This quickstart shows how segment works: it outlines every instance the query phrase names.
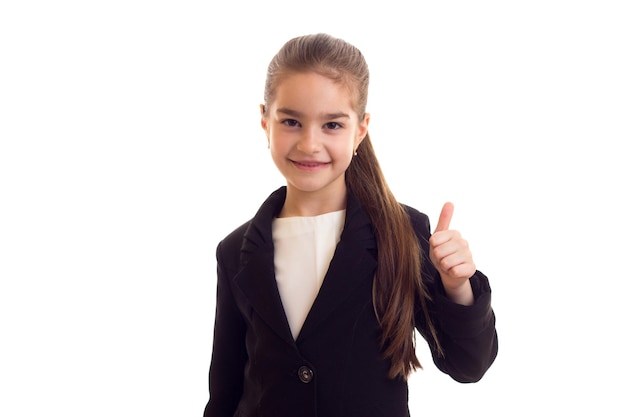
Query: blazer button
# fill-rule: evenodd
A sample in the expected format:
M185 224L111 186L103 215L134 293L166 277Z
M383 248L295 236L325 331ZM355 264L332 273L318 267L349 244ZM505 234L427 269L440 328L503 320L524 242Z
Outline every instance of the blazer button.
M299 379L304 383L308 383L312 381L313 377L313 372L310 368L306 366L303 366L299 368L298 373Z

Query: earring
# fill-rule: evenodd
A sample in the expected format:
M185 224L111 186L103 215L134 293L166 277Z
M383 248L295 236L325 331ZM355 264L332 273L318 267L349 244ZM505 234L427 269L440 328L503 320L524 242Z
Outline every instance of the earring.
M355 148L354 153L354 154L352 155L357 156L357 152Z

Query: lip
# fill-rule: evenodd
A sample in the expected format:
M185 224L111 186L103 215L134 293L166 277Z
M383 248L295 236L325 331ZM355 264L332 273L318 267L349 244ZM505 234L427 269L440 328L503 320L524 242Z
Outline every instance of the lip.
M322 169L330 164L330 162L326 162L310 160L290 160L295 167L301 170L306 171L316 171Z

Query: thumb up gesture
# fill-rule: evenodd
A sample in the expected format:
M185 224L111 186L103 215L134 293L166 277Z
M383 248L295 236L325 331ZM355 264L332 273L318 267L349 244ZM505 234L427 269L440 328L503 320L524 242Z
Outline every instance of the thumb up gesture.
M429 254L431 261L440 274L444 288L448 297L453 301L460 304L469 305L474 301L469 279L477 271L467 241L463 239L458 231L449 229L454 209L453 204L448 202L444 204L435 230L430 238L430 249Z

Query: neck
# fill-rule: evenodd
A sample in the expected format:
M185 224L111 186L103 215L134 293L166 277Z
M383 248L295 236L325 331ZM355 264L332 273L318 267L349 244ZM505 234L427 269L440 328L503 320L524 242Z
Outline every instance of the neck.
M323 190L312 192L307 192L295 189L294 187L287 186L287 192L284 205L278 217L314 216L341 210L346 209L347 199L347 190L344 182L341 189Z

